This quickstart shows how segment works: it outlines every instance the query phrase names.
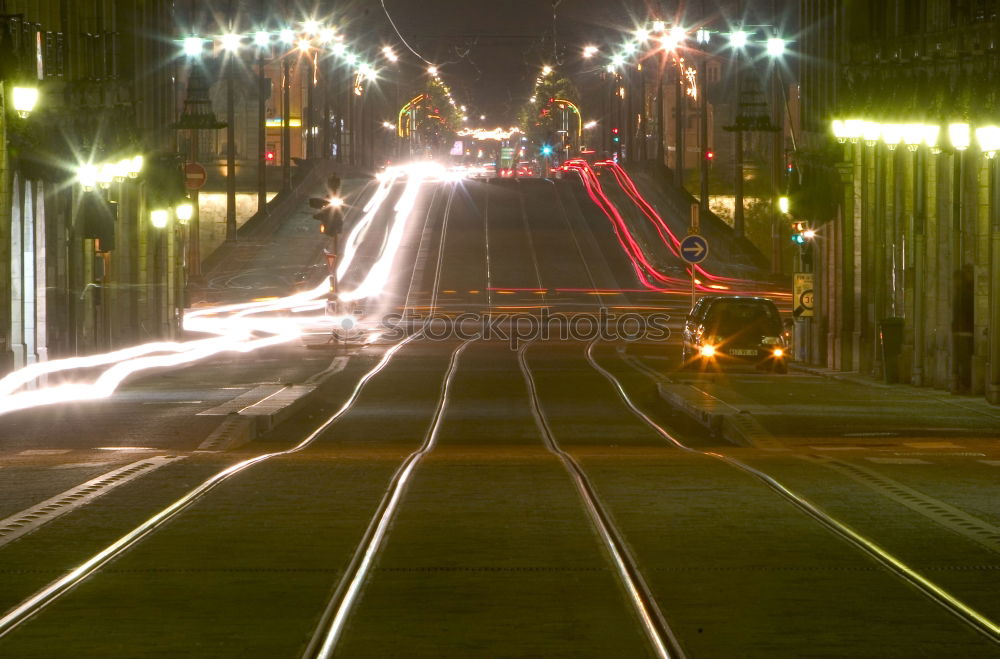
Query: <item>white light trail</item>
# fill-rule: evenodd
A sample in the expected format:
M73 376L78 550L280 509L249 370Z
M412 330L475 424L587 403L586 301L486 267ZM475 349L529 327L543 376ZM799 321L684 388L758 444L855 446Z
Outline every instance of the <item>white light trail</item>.
M328 317L323 314L330 291L329 281L325 278L317 287L285 297L188 310L183 322L184 330L214 335L210 338L181 342L153 342L108 353L55 360L34 364L0 378L0 415L39 406L79 401L92 401L107 398L131 375L148 369L173 367L194 362L225 352L245 353L293 341L302 336L305 328L320 325L328 327L349 317ZM422 183L432 180L451 180L449 173L442 165L422 162L411 165L389 168L381 178L378 188L364 207L365 216L351 229L338 272L338 279L343 277L390 193L394 182L401 177L409 178L406 188L396 207L388 234L383 238L379 257L357 289L348 293L343 299L356 300L381 294L388 280ZM51 386L43 386L41 378L60 373L108 366L93 382L67 382Z

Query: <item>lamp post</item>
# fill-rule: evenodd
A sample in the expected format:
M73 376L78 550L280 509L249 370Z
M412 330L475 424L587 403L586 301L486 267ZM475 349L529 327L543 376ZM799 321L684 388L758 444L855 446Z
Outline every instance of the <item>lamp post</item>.
M952 314L951 365L949 389L954 393L965 391L967 384L966 365L971 355L973 329L970 325L962 302L966 281L964 252L965 244L963 232L964 226L963 219L966 176L966 153L971 143L971 130L968 123L959 122L948 125L948 134L951 145L955 152L951 235L951 264L952 276L955 283L953 287Z
M196 163L199 156L198 130L218 130L228 125L218 121L212 109L208 85L200 58L203 40L196 37L185 39L185 51L189 59L189 73L187 93L182 114L178 121L172 125L173 129L190 131L189 163ZM201 274L200 239L200 218L198 189L191 190L191 199L194 209L192 220L189 224L188 257L188 275L193 282L200 282Z

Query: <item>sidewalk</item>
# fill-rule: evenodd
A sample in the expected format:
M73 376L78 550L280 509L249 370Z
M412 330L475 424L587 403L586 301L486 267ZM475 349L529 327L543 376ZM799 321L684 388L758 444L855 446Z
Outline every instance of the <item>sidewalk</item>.
M793 365L788 376L739 372L675 374L658 385L660 398L717 436L739 445L772 450L785 450L800 445L873 445L879 442L897 443L906 440L944 446L952 439L1000 440L1000 407L992 406L981 397L957 395L905 385L887 385L859 375Z

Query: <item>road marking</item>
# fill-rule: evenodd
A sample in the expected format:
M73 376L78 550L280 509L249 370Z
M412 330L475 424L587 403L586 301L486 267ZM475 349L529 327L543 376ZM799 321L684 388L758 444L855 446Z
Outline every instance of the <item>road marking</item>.
M122 452L135 452L158 451L163 450L158 448L152 447L119 446L112 446L108 447L99 447L95 450Z
M100 461L98 462L91 462L69 463L52 466L50 469L55 470L62 470L82 468L91 468L102 467L116 463L109 461Z
M881 457L866 457L865 460L878 464L914 465L917 464L932 464L925 460L914 458Z
M224 416L232 413L236 413L265 399L284 389L284 385L280 384L268 384L258 386L218 406L199 412L198 415L215 416Z
M915 442L911 443L904 443L903 445L911 448L930 449L959 449L963 447L952 442Z
M868 468L835 459L819 458L820 464L846 476L851 479L920 514L941 526L961 535L993 551L1000 551L1000 527L968 514L962 510Z
M118 486L136 479L181 458L172 456L156 456L129 464L104 474L20 512L0 520L0 547L37 529L41 526L100 497Z
M32 449L30 450L24 450L18 453L18 455L27 456L36 456L59 455L70 453L71 449Z

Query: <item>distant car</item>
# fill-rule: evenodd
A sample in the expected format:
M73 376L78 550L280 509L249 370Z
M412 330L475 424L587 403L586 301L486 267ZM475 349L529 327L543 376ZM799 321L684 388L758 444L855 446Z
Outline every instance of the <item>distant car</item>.
M787 373L789 351L780 314L774 303L767 298L755 297L710 295L700 298L686 319L683 335L682 357L685 365L698 364L705 365L710 363L722 366L728 363L748 363L780 373Z

